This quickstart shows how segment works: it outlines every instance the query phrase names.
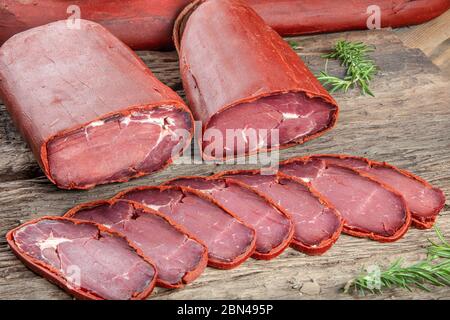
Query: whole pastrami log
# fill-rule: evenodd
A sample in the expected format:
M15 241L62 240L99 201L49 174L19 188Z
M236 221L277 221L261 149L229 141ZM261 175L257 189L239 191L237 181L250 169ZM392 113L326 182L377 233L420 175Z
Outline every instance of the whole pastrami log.
M358 171L363 175L366 175L387 185L398 191L404 198L411 212L412 218L412 223L419 228L431 228L433 225L439 213L445 205L445 196L442 190L432 186L426 181L405 170L399 169L385 162L379 162L360 157L347 155L315 155L310 158L323 160L327 163L342 165L350 167Z
M125 4L123 0L73 0L69 1L55 0L39 0L29 1L3 0L0 4L0 44L15 34L40 25L59 20L75 18L75 14L80 13L82 18L98 22L132 48L137 49L164 49L172 47L171 34L174 22L178 14L191 0L127 0ZM324 0L245 0L269 25L282 35L295 35L313 33L332 32L367 28L367 21L373 12L371 8L375 5L380 8L381 27L398 27L422 23L434 18L446 11L450 6L450 0L370 0L348 1Z
M9 245L13 252L31 269L62 288L70 294L80 299L90 299L94 300L105 299L117 300L144 299L152 292L157 275L154 265L142 255L138 249L121 235L91 222L83 222L67 218L53 217L45 217L40 219L31 221L9 232L6 237Z
M0 44L15 34L26 30L35 27L59 20L67 19L69 23L74 23L77 17L97 22L106 28L117 37L133 49L165 49L173 47L171 35L175 18L191 0L72 0L68 1L56 0L36 0L30 1L2 0L0 4Z
M320 135L334 126L338 112L337 104L286 42L273 30L249 7L244 2L236 0L199 0L188 6L178 17L174 30L174 39L180 58L180 66L183 83L194 116L203 123L203 156L207 159L220 159L256 153L261 150L267 150L287 147L304 142Z
M185 186L199 191L209 195L217 201L222 206L234 214L246 223L254 228L256 232L256 244L255 253L251 256L254 258L268 260L276 257L281 254L290 243L292 239L294 230L292 222L288 214L283 211L282 208L255 190L237 181L225 179L212 179L205 177L182 177L166 182L165 185L172 185Z
M225 171L212 176L213 179L220 178L226 178L230 181L237 181L257 191L269 199L273 203L278 204L283 210L289 214L294 224L294 234L291 246L298 250L310 255L320 255L327 251L336 241L340 235L343 224L342 218L337 210L323 199L309 186L305 183L296 180L280 173L276 175L262 175L259 170L239 170L235 171Z
M80 28L70 28L64 20L23 32L7 41L0 49L0 94L15 123L27 141L48 178L60 188L71 189L88 189L98 184L127 181L131 178L142 176L163 168L189 144L193 128L192 116L180 97L157 79L140 59L127 47L104 28L93 22L80 20Z
M280 171L285 174L291 176L308 183L332 204L341 214L344 220L344 232L359 237L366 237L383 242L395 241L402 237L408 229L411 221L411 214L402 195L392 188L376 180L359 174L359 172L347 167L327 163L323 160L307 157L290 159L280 164Z
M193 281L202 273L207 264L208 256L206 247L167 217L156 211L138 204L122 200L110 200L83 204L72 209L64 215L65 217L95 222L122 234L141 250L142 254L154 263L158 273L157 285L168 288L180 288L185 284Z
M262 16L269 25L282 35L293 35L366 29L377 21L372 18L379 13L380 27L399 27L418 24L428 21L440 15L450 8L450 0L369 0L347 1L325 0L246 0L257 13Z
M208 262L210 266L222 269L232 269L246 260L252 255L255 249L255 230L240 220L230 212L222 207L210 197L196 190L177 186L149 186L135 188L119 193L114 199L124 199L136 202L162 213L181 226L207 246L209 258Z

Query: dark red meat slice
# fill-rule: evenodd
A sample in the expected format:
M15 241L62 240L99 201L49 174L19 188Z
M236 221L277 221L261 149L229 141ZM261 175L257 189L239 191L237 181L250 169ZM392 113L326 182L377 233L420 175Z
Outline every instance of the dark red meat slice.
M205 269L207 262L207 248L161 214L155 211L124 200L118 201L102 201L84 204L69 211L65 216L72 218L90 221L101 224L124 235L138 247L155 265L158 271L157 284L169 288L177 288L196 279Z
M402 237L409 227L411 218L410 213L402 196L392 189L376 181L360 175L355 171L349 168L330 164L318 159L291 159L281 164L280 169L283 173L300 179L311 184L313 188L330 201L338 210L344 219L344 231L349 234L381 241L394 241Z
M330 163L347 166L357 170L397 190L404 198L411 212L413 224L420 228L431 228L436 220L437 216L445 204L445 196L442 190L433 187L429 183L407 171L399 169L393 166L383 162L378 162L355 156L341 155L318 155L312 157L322 159L328 163Z
M124 199L134 201L142 204L150 208L161 212L183 227L207 246L209 258L208 265L223 269L230 269L244 262L249 256L253 254L255 246L255 231L201 193L174 186L172 187L140 187L123 192L116 196L119 199Z
M80 20L80 28L69 28L66 21L60 21L26 31L8 40L0 49L0 95L16 125L28 143L47 177L59 187L67 189L88 189L100 184L125 181L148 174L165 167L189 145L193 127L192 115L180 97L172 90L160 82L134 52L101 26L93 22Z
M207 159L217 159L232 158L269 150L289 147L307 141L325 133L335 125L338 114L338 107L336 102L324 88L289 45L273 30L243 1L231 0L200 0L188 5L179 16L175 24L174 33L174 41L180 57L181 76L189 105L196 119L203 124L203 138L202 145L203 157Z
M214 198L220 205L236 215L243 221L255 229L256 233L256 249L253 257L259 259L270 259L275 257L282 253L289 244L293 235L293 226L289 217L267 199L261 196L253 190L246 187L235 182L224 179L215 179L213 180L202 177L187 177L169 181L167 185L176 185L183 186L198 190L207 194Z
M306 185L283 175L260 175L258 171L244 171L238 171L222 172L214 177L225 177L242 182L253 188L263 194L284 209L290 216L294 224L294 235L292 246L301 251L311 255L324 253L332 246L339 236L342 228L342 220L338 212L328 204Z
M284 145L301 142L305 137L316 134L330 125L336 112L336 107L329 104L320 99L312 99L307 97L302 93L287 93L289 94L276 95L262 98L253 102L248 102L231 107L214 115L208 123L205 129L203 147L205 154L211 154L216 158L221 158L254 153L263 148L272 149ZM223 140L215 139L216 135L215 130L219 131ZM234 130L235 137L228 135L226 130ZM273 132L277 132L277 136L272 136Z
M65 218L47 217L29 222L9 232L7 236L8 243L16 255L28 266L33 270L51 281L56 283L77 298L90 299L143 299L151 293L156 279L156 268L138 252L123 236L108 231L95 224L87 222L81 222Z

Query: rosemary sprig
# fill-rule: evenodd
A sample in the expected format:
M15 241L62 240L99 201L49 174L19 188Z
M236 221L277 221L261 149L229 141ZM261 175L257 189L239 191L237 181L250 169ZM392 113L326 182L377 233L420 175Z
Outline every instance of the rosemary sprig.
M378 69L373 60L368 57L368 53L373 52L375 48L373 46L369 46L361 42L351 42L344 40L339 40L336 44L331 53L322 56L323 58L330 59L335 59L340 61L342 66L347 67L346 75L343 79L330 75L326 70L321 72L317 77L325 86L331 87L330 92L333 92L341 90L345 92L357 85L360 87L362 94L366 94L374 96L369 87L370 82L376 74Z
M405 267L403 265L402 260L397 260L387 269L379 273L375 272L370 272L350 281L344 288L344 292L358 292L363 295L367 292L374 293L381 293L382 290L387 288L398 287L410 290L414 286L426 291L431 291L426 285L443 286L450 286L450 261L445 261L437 263L427 260Z
M438 227L435 227L435 231L440 242L441 243L438 243L429 239L428 240L431 244L428 248L428 256L430 260L432 260L440 258L446 259L450 259L450 246L449 242L445 239L442 233Z
M298 43L298 42L291 40L289 40L288 43L289 44L291 48L295 50L300 48L300 47Z
M424 260L409 266L404 266L402 260L396 260L393 264L383 271L377 267L360 275L346 284L344 288L344 293L359 293L363 295L368 292L373 293L381 293L383 289L389 289L395 287L399 287L411 291L413 286L426 291L430 291L429 286L450 286L450 246L438 228L435 228L440 243L436 243L429 240L431 245L428 249L428 258Z
M347 76L343 79L333 76L332 76L327 73L323 71L321 71L319 75L317 77L319 81L321 81L323 85L331 87L330 92L342 91L347 92L352 86L352 78L349 76Z

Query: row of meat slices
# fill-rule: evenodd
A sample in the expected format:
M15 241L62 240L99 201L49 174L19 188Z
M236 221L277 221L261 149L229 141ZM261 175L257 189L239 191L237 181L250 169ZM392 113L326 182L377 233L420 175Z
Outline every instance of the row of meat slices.
M47 217L29 222L9 232L7 238L12 249L30 268L59 285L78 298L99 299L142 299L150 294L154 285L169 288L178 288L196 279L208 265L215 268L228 269L238 266L250 256L256 259L271 259L279 255L289 246L310 255L322 254L332 246L342 232L383 242L394 241L402 237L412 223L418 228L430 228L446 202L443 192L410 173L387 164L352 156L338 155L317 155L308 157L290 159L280 164L279 171L273 175L265 175L256 170L248 170L221 172L209 177L183 177L168 181L161 186L138 187L120 193L111 200L83 204L72 209L61 218Z

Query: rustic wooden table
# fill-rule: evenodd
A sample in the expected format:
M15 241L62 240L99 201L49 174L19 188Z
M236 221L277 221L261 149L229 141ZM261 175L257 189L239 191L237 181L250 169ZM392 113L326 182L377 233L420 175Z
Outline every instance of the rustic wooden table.
M337 127L323 137L281 152L281 159L312 153L349 153L387 161L418 174L450 195L450 110L449 77L420 50L405 46L397 35L410 39L412 30L421 30L420 26L412 29L352 32L296 38L301 47L297 51L315 73L324 68L325 61L319 56L341 38L374 44L378 49L372 54L381 70L372 85L376 98L360 96L357 90L335 96L341 108L341 114ZM208 268L198 280L183 289L174 291L157 288L151 297L155 299L267 298L278 299L335 299L362 298L343 294L338 290L364 267L375 265L385 266L396 259L403 258L408 263L424 257L428 238L434 236L434 232L411 229L402 240L394 243L384 244L343 235L331 250L321 257L311 257L291 249L286 250L279 258L271 261L249 260L235 270L223 271ZM4 108L0 106L0 299L66 299L71 298L56 287L27 269L16 259L7 246L4 236L8 230L30 219L45 215L60 215L76 204L91 200L110 197L120 190L133 186L159 183L167 179L181 175L208 174L232 167L228 165L176 165L155 175L122 184L102 186L87 192L67 191L59 190L49 183L36 164L29 150L15 130ZM175 53L141 52L141 56L160 79L183 95ZM448 288L435 288L430 292L418 291L392 290L380 295L368 295L366 299L427 299L450 299L450 292ZM449 205L446 205L437 223L446 235L450 235ZM327 69L335 74L343 71L336 63L330 62ZM448 70L448 60L436 58L439 65ZM444 43L448 47L448 34Z

